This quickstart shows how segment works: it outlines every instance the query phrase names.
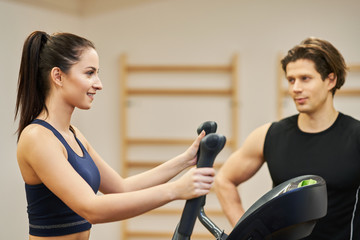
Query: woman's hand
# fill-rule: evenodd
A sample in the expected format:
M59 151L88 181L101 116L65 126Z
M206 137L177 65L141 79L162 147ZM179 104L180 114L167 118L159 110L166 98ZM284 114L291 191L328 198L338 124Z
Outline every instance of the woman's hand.
M182 154L182 158L184 161L185 168L195 165L197 160L197 154L200 144L201 140L205 137L206 134L204 130L197 136L197 137L190 147Z
M175 199L181 199L185 200L195 198L204 195L208 194L214 181L215 171L213 168L196 168L192 168L181 177L178 180L174 181L174 187Z

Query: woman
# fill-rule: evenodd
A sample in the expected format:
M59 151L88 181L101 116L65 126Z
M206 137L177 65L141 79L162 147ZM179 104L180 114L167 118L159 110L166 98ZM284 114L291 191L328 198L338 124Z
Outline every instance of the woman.
M214 170L210 168L192 168L176 181L167 182L185 169L195 164L199 143L205 134L201 133L190 147L183 153L155 168L141 174L124 179L115 172L98 154L78 129L71 124L71 117L75 108L90 109L97 91L102 89L102 84L99 78L99 59L94 46L91 42L81 37L68 33L60 33L50 36L44 32L36 31L27 38L24 44L19 75L18 90L15 119L19 115L17 159L25 185L28 207L30 235L28 239L50 239L79 240L89 239L91 224L122 220L136 216L163 205L173 200L194 198L208 193L213 182ZM98 190L103 194L97 195Z

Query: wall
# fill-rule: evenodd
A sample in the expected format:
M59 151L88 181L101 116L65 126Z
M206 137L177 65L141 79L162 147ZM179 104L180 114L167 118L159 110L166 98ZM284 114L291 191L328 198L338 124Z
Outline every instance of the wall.
M0 66L2 91L0 103L1 109L0 131L2 168L0 176L3 187L1 195L0 239L24 239L27 231L26 206L23 185L16 163L16 138L13 134L17 127L13 120L17 75L23 40L32 31L38 29L50 32L63 31L74 32L89 38L96 44L100 56L101 74L104 90L96 96L92 111L79 111L75 113L74 121L106 160L116 169L120 171L120 138L118 134L121 120L118 106L119 94L119 56L123 53L129 54L129 63L225 63L235 51L240 54L240 130L241 142L257 126L276 119L276 60L279 52L284 52L308 36L316 36L329 40L341 51L348 62L360 62L360 30L357 25L360 21L359 11L360 3L355 0L336 1L332 0L308 0L300 1L232 0L224 1L202 0L192 1L188 0L178 1L163 0L112 11L106 14L94 15L81 18L46 10L0 1L0 15L1 43ZM240 189L247 207L272 185L265 168L256 177ZM95 225L91 239L120 239L119 223Z
M0 172L0 179L2 184L0 204L0 239L27 239L28 226L26 210L26 201L24 189L24 184L17 166L16 155L16 134L17 124L13 122L16 97L17 77L19 69L22 47L25 39L33 30L41 30L51 32L61 31L82 32L80 26L80 18L51 11L46 11L21 5L0 1L0 30L1 34L0 43L0 70L1 76L0 80L2 91L0 99L0 109L1 113L0 128L0 157L2 165Z

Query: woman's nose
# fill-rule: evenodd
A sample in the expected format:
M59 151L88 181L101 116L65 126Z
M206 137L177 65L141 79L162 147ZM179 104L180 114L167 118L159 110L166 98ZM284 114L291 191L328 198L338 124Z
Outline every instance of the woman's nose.
M93 87L97 89L98 90L102 90L103 88L102 82L101 81L99 77L97 77L95 83L94 81Z

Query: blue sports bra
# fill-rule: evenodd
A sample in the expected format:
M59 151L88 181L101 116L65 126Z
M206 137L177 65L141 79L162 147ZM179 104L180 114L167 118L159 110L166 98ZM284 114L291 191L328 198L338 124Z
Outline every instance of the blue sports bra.
M36 236L60 236L85 231L91 229L91 224L73 211L66 205L43 184L33 185L25 184L26 196L28 205L27 209L29 221L29 234ZM82 150L84 156L80 156L76 154L57 130L45 121L36 119L31 123L35 124L39 124L51 130L56 137L60 140L67 150L68 160L71 165L79 174L91 187L96 194L100 184L100 175L99 170L82 144L76 137L74 133L75 138Z

